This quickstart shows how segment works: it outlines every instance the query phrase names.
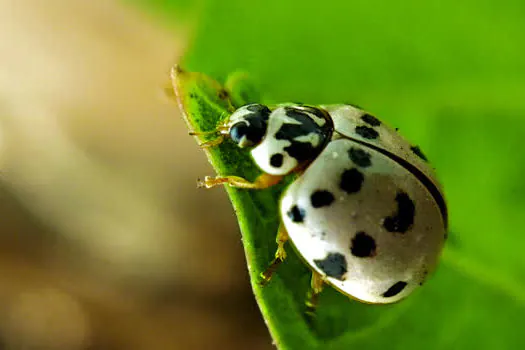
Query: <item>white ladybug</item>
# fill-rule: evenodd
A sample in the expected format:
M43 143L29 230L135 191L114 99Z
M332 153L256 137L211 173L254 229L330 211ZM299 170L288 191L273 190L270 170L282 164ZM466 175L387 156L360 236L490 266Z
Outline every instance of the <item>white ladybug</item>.
M236 187L256 189L264 188L278 183L283 176L295 172L298 176L282 194L280 209L281 224L277 238L278 247L275 259L262 277L265 283L285 256L284 243L289 240L312 271L312 290L307 304L309 313L313 311L324 282L346 295L365 303L382 304L395 302L407 296L424 282L428 275L435 269L447 235L447 209L442 190L424 155L396 132L365 111L350 105L330 105L315 107L295 104L279 105L272 109L260 104L250 104L237 109L219 130L242 148L251 146L251 155L263 174L253 183L236 176L206 178L202 186L209 187L225 183Z

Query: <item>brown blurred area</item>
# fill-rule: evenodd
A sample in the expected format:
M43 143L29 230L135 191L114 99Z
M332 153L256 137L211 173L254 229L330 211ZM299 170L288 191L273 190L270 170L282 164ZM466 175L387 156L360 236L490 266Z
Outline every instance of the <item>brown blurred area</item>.
M196 189L196 178L213 172L179 117L177 106L162 94L170 67L183 52L185 42L184 27L175 28L115 1L49 0L6 0L0 3L0 216L0 349L268 349L272 347L249 286L240 237L233 212L223 190L204 191Z

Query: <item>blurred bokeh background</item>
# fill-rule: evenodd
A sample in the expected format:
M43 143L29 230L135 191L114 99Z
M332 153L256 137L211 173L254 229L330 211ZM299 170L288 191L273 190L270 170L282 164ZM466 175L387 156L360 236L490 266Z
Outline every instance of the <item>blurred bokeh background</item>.
M0 349L269 349L273 347L250 291L236 219L223 190L205 191L195 189L196 178L213 172L182 122L176 105L162 94L172 63L181 60L188 69L205 72L219 79L240 68L249 71L269 100L317 103L351 102L365 107L397 127L425 150L443 181L450 206L452 232L436 282L427 287L443 290L441 302L455 300L453 309L442 312L437 332L442 349L467 348L456 344L470 344L485 349L524 349L525 336L520 330L525 322L525 158L523 143L525 131L525 9L522 1L300 1L138 0L125 2L113 0L4 0L0 2L0 328ZM403 349L422 348L406 334Z

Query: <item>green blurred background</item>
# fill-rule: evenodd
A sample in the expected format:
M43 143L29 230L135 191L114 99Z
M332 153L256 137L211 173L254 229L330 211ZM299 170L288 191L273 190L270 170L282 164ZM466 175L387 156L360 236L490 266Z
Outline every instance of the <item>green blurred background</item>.
M206 73L220 80L239 68L250 72L268 101L295 101L311 103L350 102L364 107L396 127L423 149L442 179L450 209L451 233L439 270L422 291L398 313L363 333L361 325L371 323L365 308L351 320L349 349L525 349L525 180L525 156L522 143L525 135L525 7L524 1L286 1L150 0L84 2L79 0L20 1L0 3L2 66L0 70L0 116L1 214L4 219L0 234L0 348L25 349L272 349L271 340L253 301L235 219L223 191L196 191L195 178L213 172L192 139L188 137L176 107L161 94L171 63L180 59L186 68Z
M330 103L349 102L362 106L396 126L425 150L443 182L450 207L451 234L441 267L426 299L440 306L425 309L409 308L415 315L403 315L396 321L406 325L385 327L383 340L356 340L351 346L362 348L454 348L515 349L525 347L525 335L518 330L525 322L525 261L522 251L525 247L525 157L521 143L525 134L525 2L516 1L295 1L270 0L258 2L236 1L203 1L195 35L182 62L191 70L205 72L221 80L231 71L243 69L251 73L260 86L266 99L273 102L296 101L311 103ZM158 1L158 6L169 16L168 3Z

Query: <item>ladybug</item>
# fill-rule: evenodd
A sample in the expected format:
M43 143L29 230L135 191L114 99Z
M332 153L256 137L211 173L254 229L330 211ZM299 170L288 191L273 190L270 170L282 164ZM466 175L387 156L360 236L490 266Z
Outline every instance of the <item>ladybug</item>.
M436 267L447 236L447 208L442 188L422 151L374 116L355 106L346 104L311 106L299 104L283 104L270 107L260 104L249 104L236 109L217 130L222 136L205 146L213 146L227 137L241 148L248 149L255 163L263 172L253 183L237 176L206 177L201 185L207 188L222 184L248 189L263 189L278 183L286 175L296 173L296 178L283 191L280 201L280 214L281 222L277 235L277 250L274 260L261 276L261 284L267 283L278 265L286 258L285 243L289 241L312 271L312 286L307 302L307 312L314 313L318 297L326 283L348 297L370 304L389 304L403 299L420 286Z

